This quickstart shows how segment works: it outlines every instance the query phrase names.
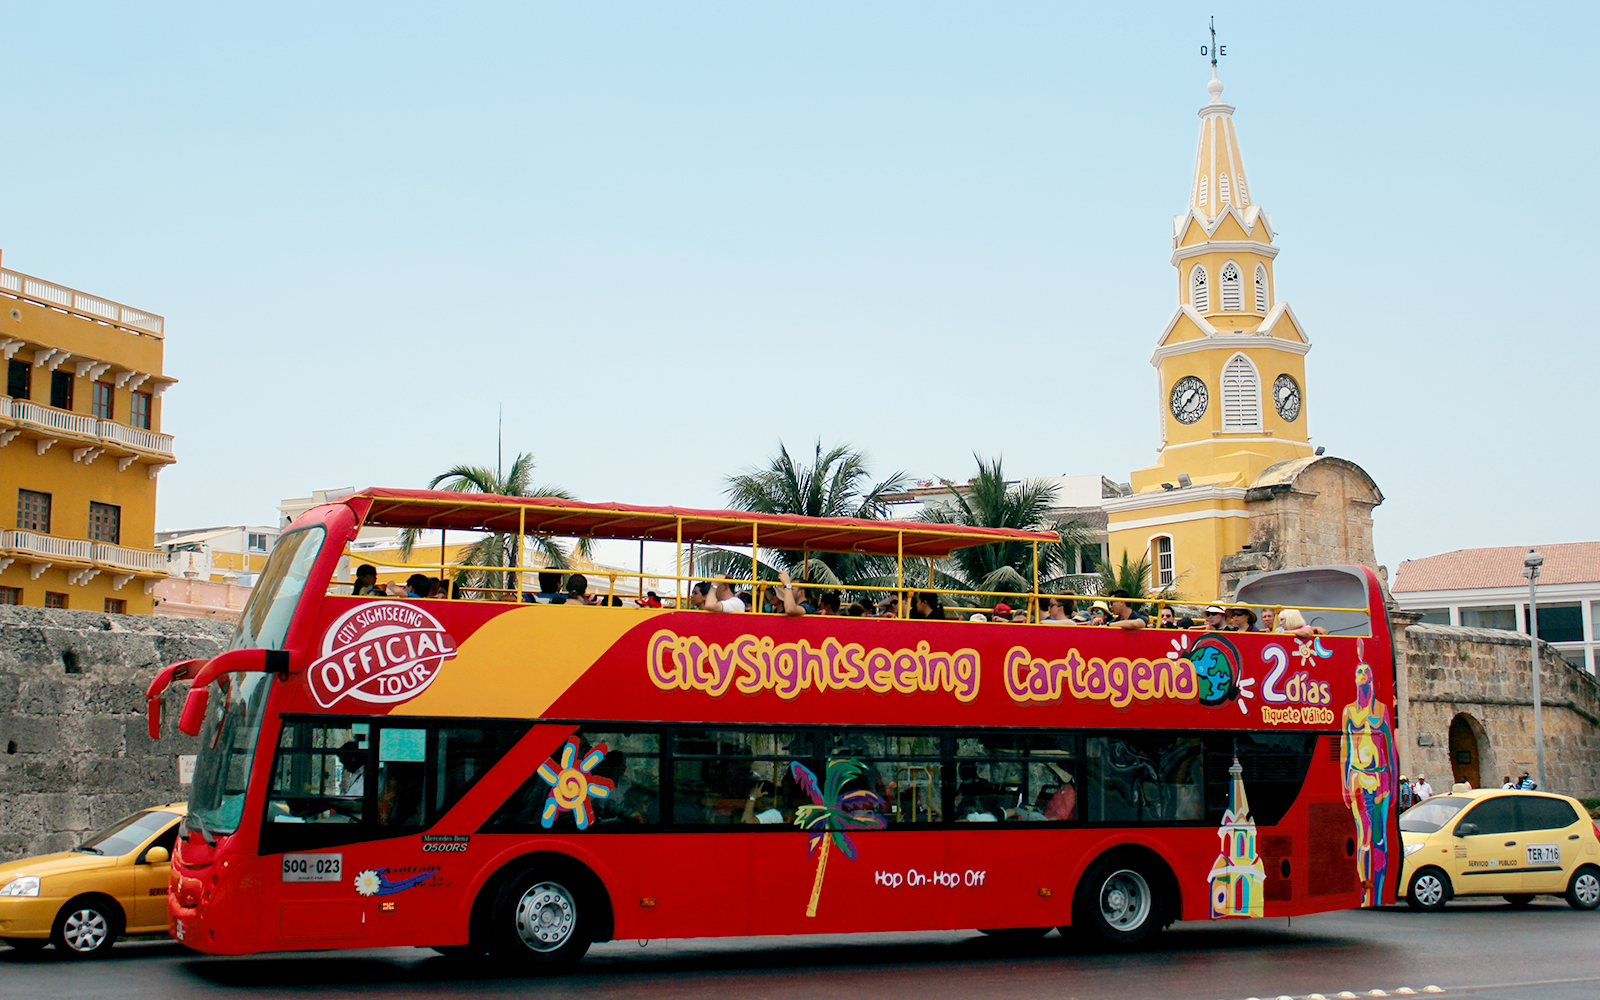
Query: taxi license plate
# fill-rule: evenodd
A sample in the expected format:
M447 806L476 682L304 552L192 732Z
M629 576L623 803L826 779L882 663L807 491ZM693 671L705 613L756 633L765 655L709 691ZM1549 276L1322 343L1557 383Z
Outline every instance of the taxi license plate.
M1526 847L1527 865L1560 865L1560 850L1559 845L1552 844L1540 845L1531 844Z
M342 853L304 853L302 854L285 854L282 861L281 882L337 882L341 880L342 870Z

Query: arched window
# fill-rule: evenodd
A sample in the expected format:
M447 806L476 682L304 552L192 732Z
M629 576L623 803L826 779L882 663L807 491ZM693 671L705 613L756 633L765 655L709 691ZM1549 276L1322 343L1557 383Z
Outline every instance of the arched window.
M1209 311L1209 291L1207 275L1203 265L1197 264L1191 272L1191 306L1203 315Z
M1226 204L1230 202L1230 190L1229 175L1225 172L1219 175L1218 193L1219 195L1219 204Z
M1252 362L1244 354L1235 354L1224 367L1221 381L1222 431L1227 432L1240 432L1257 431L1261 429L1261 396L1259 376Z
M1263 314L1268 311L1269 303L1268 278L1264 265L1258 264L1255 270L1254 282L1255 286L1255 311Z
M1243 207L1249 204L1248 196L1244 177L1242 175L1235 180L1239 206Z
M1242 277L1239 266L1233 261L1227 261L1221 271L1221 312L1237 312L1242 311Z
M1198 200L1198 206L1203 207L1208 206L1209 194L1209 175L1203 175L1200 181Z
M1150 563L1152 575L1152 582L1156 588L1164 588L1173 585L1175 576L1172 538L1168 536L1158 536L1151 539Z

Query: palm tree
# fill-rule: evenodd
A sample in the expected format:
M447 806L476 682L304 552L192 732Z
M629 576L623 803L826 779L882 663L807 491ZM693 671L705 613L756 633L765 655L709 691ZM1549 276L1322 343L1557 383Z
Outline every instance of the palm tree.
M1129 596L1129 602L1137 614L1141 602L1152 600L1176 600L1182 596L1172 584L1154 590L1150 586L1150 565L1148 556L1142 556L1137 560L1132 560L1128 552L1124 549L1118 567L1103 561L1098 566L1100 594L1108 594L1117 590L1125 591Z
M780 440L779 452L765 466L728 477L728 495L733 508L760 513L880 519L890 510L886 497L905 488L906 477L901 471L873 484L864 454L841 444L824 452L818 439L811 463L797 462ZM894 585L894 559L855 553L804 553L796 551L761 550L756 556L755 575L760 579L775 580L780 569L789 571L794 578L829 587ZM697 553L696 566L704 574L733 579L749 579L752 569L750 555L712 547Z
M1058 487L1039 479L1007 483L999 457L989 462L975 454L979 474L962 486L947 481L948 499L925 508L919 519L933 523L1053 532L1058 540L1040 545L1038 552L1038 579L1041 592L1069 593L1074 551L1095 539L1091 528L1078 518L1064 519L1051 513ZM933 585L945 589L1024 594L1034 591L1034 543L1022 541L1007 541L958 550L932 567Z
M808 853L818 853L818 867L806 913L806 917L815 917L828 859L830 842L837 845L848 860L855 860L858 851L844 830L884 829L888 822L881 812L886 806L884 798L866 788L844 792L844 786L867 771L866 767L855 759L833 758L827 761L824 786L819 788L815 774L802 763L791 763L791 774L813 802L797 809L795 824L809 832Z
M463 587L507 591L520 589L515 573L493 571L482 567L520 565L520 547L530 543L546 567L567 568L571 554L549 535L531 534L525 539L506 533L491 533L463 549L459 557L462 567L478 567L457 569L454 582ZM558 487L529 485L535 462L532 455L521 452L503 474L499 468L491 470L484 466L458 465L432 478L428 487L463 493L478 493L517 497L543 497L575 499L570 493ZM399 537L402 560L408 558L419 536L419 528L406 528ZM579 539L574 551L585 558L590 555L589 539Z

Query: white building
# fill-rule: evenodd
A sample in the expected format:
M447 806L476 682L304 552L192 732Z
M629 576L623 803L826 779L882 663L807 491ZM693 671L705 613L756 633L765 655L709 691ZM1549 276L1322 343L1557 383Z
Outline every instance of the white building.
M1522 575L1527 548L1517 546L1460 550L1400 563L1390 590L1402 610L1423 612L1423 622L1528 632L1528 580ZM1535 546L1544 558L1537 589L1539 637L1560 650L1568 662L1595 675L1600 637L1600 542L1577 542Z

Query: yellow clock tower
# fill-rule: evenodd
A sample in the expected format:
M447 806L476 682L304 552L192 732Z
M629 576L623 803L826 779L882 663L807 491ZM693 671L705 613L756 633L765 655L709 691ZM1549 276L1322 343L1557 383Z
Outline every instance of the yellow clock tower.
M1178 274L1178 307L1158 338L1151 362L1158 372L1160 439L1156 464L1131 473L1132 494L1107 501L1111 559L1149 557L1153 588L1171 585L1193 600L1211 600L1221 594L1221 559L1239 551L1250 539L1246 494L1265 470L1280 463L1310 458L1304 361L1311 344L1290 307L1275 295L1274 263L1277 255L1270 218L1253 199L1234 126L1234 108L1222 101L1223 86L1214 71L1207 89L1211 99L1198 111L1202 126L1187 211L1174 220L1172 262Z

